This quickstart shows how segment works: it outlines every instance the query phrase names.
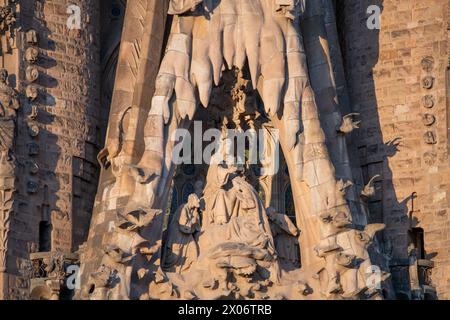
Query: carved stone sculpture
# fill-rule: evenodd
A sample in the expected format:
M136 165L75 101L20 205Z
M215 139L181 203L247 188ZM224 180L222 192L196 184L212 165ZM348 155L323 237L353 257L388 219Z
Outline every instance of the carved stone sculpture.
M338 130L338 132L345 134L351 133L354 130L359 128L359 123L360 125L361 121L355 121L354 122L353 117L359 115L358 113L354 113L344 116L343 121L341 125Z
M10 223L12 211L13 199L13 195L15 191L15 159L13 151L15 136L17 111L19 104L17 94L14 89L9 86L7 82L8 78L8 72L4 69L0 69L0 273L6 272L6 262L8 246L8 236L10 228Z
M427 131L424 135L424 140L426 144L428 144L433 145L437 143L436 136L435 132L431 131Z
M422 117L423 124L426 126L432 126L436 121L436 117L434 115L426 113Z
M228 214L216 219L209 219L208 211L198 212L199 202L196 195L192 194L187 204L179 209L173 219L167 238L163 269L158 271L154 280L150 285L149 297L155 298L186 299L198 298L203 299L236 298L254 299L285 297L294 298L308 294L307 285L297 283L300 279L290 284L281 284L281 270L279 254L290 264L298 263L297 249L290 239L283 236L288 232L295 238L298 234L298 229L282 215L278 216L273 210L268 216L254 188L242 177L242 172L235 167L220 165L227 183L231 183L232 187L228 190L223 189L222 199L233 199L224 201L227 207ZM269 216L276 225L279 230L279 253L277 250L269 221ZM213 197L206 197L206 208L214 209L217 199ZM289 249L282 246L289 243L293 246ZM173 263L183 261L183 266ZM195 230L199 231L195 236L191 235ZM211 172L218 172L213 167ZM200 226L202 220L201 230L196 229ZM180 228L184 234L180 236Z
M25 59L28 63L33 64L34 64L38 61L39 53L38 49L37 49L33 47L29 47L25 52Z
M435 102L434 101L434 97L431 95L427 95L422 98L422 103L425 108L429 108L429 109L434 107Z
M26 70L26 77L27 81L32 82L36 81L37 80L39 76L39 72L37 68L33 66L28 66Z
M422 69L426 72L430 72L433 70L435 62L434 58L431 56L427 56L422 59L421 64Z
M157 210L136 210L120 216L113 231L108 236L108 244L103 251L102 263L98 270L89 275L89 281L82 287L81 297L85 299L101 300L112 299L129 299L132 288L132 278L139 276L146 276L141 271L141 266L146 266L144 261L149 262L154 254L160 250L161 242L154 244L144 238L146 228L154 222L155 216L162 214ZM96 283L97 279L101 279L100 285ZM97 288L97 291L91 288Z
M14 89L9 86L7 82L8 78L8 72L4 69L0 69L0 119L1 123L0 144L0 151L6 154L8 158L12 150L14 138L15 130L15 125L17 109L19 108L19 104L17 94Z
M31 29L26 32L26 42L31 45L37 45L38 41L38 37L36 31L37 30Z
M78 257L76 254L65 254L60 252L30 253L31 273L30 294L31 300L59 300L61 291L66 287L68 278L72 273L68 270L69 266L75 266L79 264Z
M164 269L180 273L189 269L192 263L196 261L199 254L197 244L198 232L200 232L200 218L199 214L200 202L196 194L189 195L188 203L180 208L174 216L169 228L168 238L166 244L166 248L164 260Z
M380 175L374 175L376 176L372 177L365 187L363 189L361 192L361 197L362 195L363 199L367 200L371 198L375 195L376 191L374 183L375 183L376 179L380 178Z
M17 4L16 1L8 1L6 5L0 6L0 29L1 37L5 39L2 43L0 47L0 54L11 53L11 49L14 45L15 41L15 32L14 27L16 23L16 8Z
M300 232L291 220L286 215L278 213L274 208L268 208L267 211L272 232L274 238L275 248L279 259L284 268L289 269L300 268L300 262L298 238L300 236Z
M299 25L301 7L297 1L260 0L243 2L238 0L221 1L171 0L149 3L143 21L150 22L142 36L144 50L138 55L142 60L138 75L133 81L136 90L131 93L122 91L114 98L109 138L98 158L114 183L100 198L101 203L109 207L108 212L116 212L115 229L103 235L101 265L110 266L120 280L116 285L103 284L108 298L141 299L282 299L365 298L380 294L379 289L369 294L365 271L371 264L367 248L373 244L374 233L382 229L381 225L368 225L362 232L353 225L352 214L346 198L352 182L337 179L330 152L346 152L345 148L330 148L325 137L339 135L339 141L344 143L345 135L358 127L351 114L337 120L325 132L310 79L302 32ZM181 142L170 139L178 129L188 129L201 106L210 110L219 103L232 110L214 120L222 131L222 139L227 140L227 127L233 125L240 131L249 119L249 104L259 109L273 130L278 130L280 143L289 171L296 212L297 227L285 216L267 210L254 186L247 181L244 167L230 161L234 157L225 147L215 154L224 152L226 161L219 163L209 163L204 189L190 196L188 201L173 216L164 236L161 212L165 211L173 176L176 169L173 150ZM152 38L160 39L165 32L154 27L164 25L166 12L174 16L168 40L158 71L152 69L151 78L147 73L150 59L159 60L149 43ZM120 208L110 201L109 194L120 194ZM257 93L263 98L261 102L246 97ZM227 87L227 77L235 77L232 88ZM218 102L211 93L218 91L222 99ZM151 88L152 97L148 96L144 86ZM301 250L301 268L298 269L300 253L293 250ZM283 266L282 260L289 263L290 267ZM294 245L298 237L300 249ZM129 57L124 48L123 55ZM243 81L244 74L250 75Z
M427 76L422 79L422 87L425 89L432 89L434 84L434 77L430 76Z
M25 91L26 95L26 96L29 100L30 101L34 101L38 98L39 92L37 86L36 86L32 84L27 86Z

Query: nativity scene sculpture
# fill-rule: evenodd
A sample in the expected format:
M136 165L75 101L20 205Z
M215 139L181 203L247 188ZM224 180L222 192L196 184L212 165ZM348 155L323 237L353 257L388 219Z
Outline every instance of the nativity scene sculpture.
M204 0L169 0L163 7L172 18L170 32L159 69L154 79L154 94L146 110L129 102L111 116L108 141L98 158L115 182L112 188L99 195L101 202L127 188L124 204L110 210L114 223L103 236L102 255L95 270L82 256L83 283L79 298L86 299L357 299L382 298L389 274L382 270L375 274L368 248L376 242L375 235L384 225L355 226L345 194L353 183L337 179L330 153L337 150L329 147L310 79L300 23L304 1L286 0ZM260 96L260 101L244 102L258 107L269 124L279 132L280 145L289 170L296 212L296 222L265 204L244 173L246 169L235 163L223 162L208 165L205 185L195 192L166 221L167 201L176 168L172 152L179 141L170 138L177 129L189 129L199 109L212 107L212 92L219 90L222 99L233 102L232 108L238 109L249 91ZM238 87L239 95L230 95L224 88L224 78L231 75L236 79L247 73L249 88ZM98 231L95 220L90 232L93 240ZM144 148L138 153L135 141L141 141ZM341 119L342 126L349 123L348 117ZM135 86L146 85L138 79ZM150 9L161 4L147 4ZM358 123L350 123L351 128L356 128ZM334 132L339 133L339 125Z

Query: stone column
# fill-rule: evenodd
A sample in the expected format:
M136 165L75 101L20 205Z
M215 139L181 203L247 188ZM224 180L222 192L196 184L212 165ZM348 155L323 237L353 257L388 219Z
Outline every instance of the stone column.
M86 239L94 197L99 166L96 157L102 143L100 132L99 114L100 72L99 2L92 0L47 0L43 1L21 1L16 24L21 28L7 44L13 48L3 60L4 68L9 71L8 84L17 88L21 105L17 116L14 155L16 163L16 179L13 212L11 216L7 263L9 278L8 299L26 299L29 295L29 277L26 273L30 253L53 251L75 252Z
M97 271L100 266L104 247L104 240L112 230L117 219L117 213L123 210L134 190L134 184L127 174L123 172L123 163L135 163L142 153L144 144L143 137L144 127L154 90L154 85L160 62L164 38L168 1L154 0L128 0L127 5L116 74L116 78L111 107L108 131L104 149L99 156L99 160L104 166L101 175L87 245L87 250L81 255L81 273L82 285L86 282L90 274Z
M349 158L349 150L354 152L350 153L355 155L357 150L349 149L348 145L352 131L358 127L350 108L348 98L336 25L333 3L329 0L307 1L302 21L302 28L312 86L314 90L323 128L327 138L327 145L329 149L333 164L336 170L336 177L345 181L350 181L355 184L347 190L346 196L351 209L354 223L360 225L365 225L367 221L366 211L361 201L359 194L363 187L361 179L361 172L356 157ZM344 121L348 121L349 126L345 126Z
M15 181L14 166L12 162L6 161L0 163L0 300L8 299L9 278L7 273L8 269L7 267L8 247L10 228L11 215L13 214L12 206L13 204L13 195L15 191Z

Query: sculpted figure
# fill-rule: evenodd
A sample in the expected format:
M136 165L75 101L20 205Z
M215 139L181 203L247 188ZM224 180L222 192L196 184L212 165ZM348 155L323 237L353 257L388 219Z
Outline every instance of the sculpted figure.
M127 208L127 212L139 209L164 209L177 165L172 158L177 141L170 140L176 130L189 128L198 109L211 107L211 94L215 86L220 88L225 70L244 70L250 74L251 90L258 91L262 101L258 105L273 128L279 131L279 140L288 168L298 224L306 233L299 239L302 252L302 268L315 275L321 270L324 296L333 296L344 291L352 294L357 291L346 288L346 284L356 281L341 281L340 275L348 275L357 254L344 252L336 238L353 228L350 208L345 197L345 190L349 185L338 181L329 151L337 152L326 141L327 133L323 129L316 100L309 76L314 72L326 75L327 71L308 70L307 52L303 39L317 36L314 28L302 29L313 33L304 38L300 24L302 0L167 0L169 14L173 15L166 47L161 60L159 42L153 45L153 39L161 40L164 36L165 14L155 14L155 7L163 11L161 2L149 2L143 19L142 46L138 73L132 94L117 91L117 98L113 99L114 111L106 148L101 157L113 165L114 188L130 197L120 209ZM210 164L204 191L205 213L200 222L198 196L192 196L186 205L179 209L169 227L162 265L168 281L158 279L158 275L153 273L152 284L168 284L162 291L175 298L176 286L191 288L189 281L195 282L196 276L191 273L197 270L201 275L209 274L208 264L221 270L221 282L227 282L228 276L249 277L257 274L261 278L280 285L280 274L272 230L280 240L279 256L292 262L296 260L282 243L291 244L290 238L299 234L290 223L272 215L272 228L264 207L254 187L242 178L238 169L233 166ZM348 115L338 131L345 133L357 128L358 124ZM150 235L162 233L162 223L154 223ZM157 70L147 61L161 61ZM111 196L106 193L101 202L109 203ZM286 283L300 283L300 274L296 273L297 278ZM118 72L124 75L130 71L125 68ZM123 57L132 57L123 49ZM124 105L123 101L130 98L130 104ZM224 289L234 291L228 284ZM338 128L332 127L334 136ZM318 1L308 0L311 5ZM234 101L234 108L240 101Z
M227 191L226 188L230 181L230 176L236 173L237 168L232 166L230 167L224 164L221 164L217 166L211 166L209 169L207 179L207 184L205 188L204 195L206 206L206 213L205 226L212 223L219 224L226 224L230 218L234 200Z
M15 125L17 110L19 107L19 103L16 91L8 85L7 81L8 77L8 72L4 69L0 69L0 151L3 155L7 155L9 158L13 144L15 132Z
M336 192L336 175L328 150L308 72L307 60L300 27L300 1L257 0L253 1L200 1L169 1L169 14L174 14L169 37L154 85L155 89L142 133L145 146L133 163L122 166L122 170L135 172L136 190L133 195L143 193L137 198L143 199L152 206L159 206L166 201L166 193L176 166L172 160L172 150L177 142L168 139L177 129L188 128L201 104L206 109L210 106L212 88L220 85L224 69L249 70L252 88L260 94L265 115L279 133L280 144L288 165L297 212L302 228L311 230L301 240L304 251L303 259L304 265L316 268L325 262L314 254L313 248L320 242L320 238L339 231L334 229L351 224L350 209L342 194ZM206 212L205 226L211 224L227 224L233 213L236 192L227 192L230 172L220 166L210 169L205 192ZM246 201L239 201L239 205Z
M277 255L281 263L290 265L289 269L301 267L300 266L298 236L300 235L300 231L289 218L287 215L278 213L271 206L267 211L276 249Z
M269 252L273 254L275 251L270 226L261 201L254 187L247 182L243 177L239 176L232 179L233 188L229 191L233 193L236 200L234 204L231 216L232 218L230 227L228 229L228 237L233 240L249 244L253 247L262 248L268 248Z
M4 69L0 69L0 180L2 181L0 184L0 210L3 214L0 214L0 245L0 274L6 270L6 265L9 235L11 221L11 217L13 212L13 195L15 191L15 182L11 183L5 183L4 181L10 180L14 181L15 173L15 157L13 151L15 137L17 110L19 107L19 102L16 91L7 83L8 77L8 72Z
M239 291L237 285L229 282L229 274L233 275L234 279L241 277L248 279L248 283L257 270L258 264L264 264L264 261L269 261L273 258L267 250L246 245L242 243L234 242L225 242L215 247L211 250L212 254L208 256L209 262L209 270L216 280L217 280L221 294L229 294L233 291ZM205 283L206 286L210 284Z
M197 243L197 234L200 230L200 215L199 211L200 205L200 200L196 194L191 194L188 199L188 203L181 207L174 216L169 228L167 243L165 247L166 249L164 260L164 268L168 271L181 273L189 269L194 261L196 261L199 254Z
M249 184L243 177L239 176L233 179L232 182L233 188L232 186L231 192L234 192L237 199L234 210L232 211L233 215L232 216L238 217L249 212L257 210L259 199L254 197L254 192L253 194L254 187Z
M241 275L252 275L259 263L269 273L265 276L275 282L279 280L279 269L275 257L275 249L268 219L265 210L256 190L236 171L227 190L222 189L222 197L227 213L227 222L223 224L214 223L202 228L203 232L200 237L199 242L201 253L211 260L210 267L217 275L222 288L229 288L224 283L226 276L229 272L240 274L240 270L247 270ZM247 255L246 251L264 253L261 257ZM222 269L221 273L217 268Z

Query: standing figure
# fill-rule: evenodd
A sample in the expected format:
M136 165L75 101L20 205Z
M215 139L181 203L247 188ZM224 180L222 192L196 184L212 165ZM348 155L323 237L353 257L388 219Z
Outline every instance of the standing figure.
M287 215L277 213L275 209L270 206L266 211L268 216L273 236L278 257L281 263L288 271L300 267L299 247L298 238L300 234L299 230L290 219Z
M12 149L14 142L15 131L16 111L19 107L19 103L16 92L13 88L8 85L7 81L8 77L8 73L6 69L0 69L0 146L1 158L4 159L10 160Z
M337 188L336 172L331 159L346 159L345 140L338 144L326 138L337 130L333 118L319 118L320 110L328 110L335 105L328 89L314 92L310 78L319 83L328 73L326 59L323 64L309 63L315 67L308 69L307 52L323 52L327 56L329 50L325 47L326 37L321 36L325 27L323 16L306 10L303 16L301 3L312 5L322 1L272 0L178 0L144 1L127 1L127 16L119 61L137 61L138 63L118 69L118 80L114 94L112 115L106 150L101 156L112 163L120 163L117 172L110 169L117 179L114 186L120 194L130 195L130 199L112 209L141 207L164 209L177 165L173 158L173 151L180 141L171 139L177 130L190 128L199 107L210 108L213 88L218 87L221 96L236 102L221 81L229 69L249 70L252 88L259 93L258 106L273 128L273 132L279 132L279 141L288 168L298 223L307 232L301 240L302 254L302 268L308 271L330 270L330 279L335 279L338 262L327 250L339 234L353 229L350 208L341 189ZM204 195L206 208L202 223L202 242L198 247L196 240L200 225L197 201L191 200L178 211L170 225L162 266L179 273L188 269L199 254L200 247L202 256L211 245L217 247L220 254L222 242L227 245L244 244L252 252L264 248L273 260L255 259L265 265L275 285L281 283L269 219L254 187L239 177L235 168L219 165L214 161L209 168ZM230 263L234 270L253 270L253 265L230 249L229 257L237 257L238 263ZM104 192L106 188L100 193L101 205L109 203L116 192ZM148 233L158 237L163 227L161 218ZM131 101L130 115L125 118L117 116L126 113L123 101ZM91 234L102 233L101 224L94 224ZM218 157L229 150L222 145L216 153ZM123 80L131 80L128 90L123 90ZM146 11L136 20L135 12L141 13L143 7ZM309 19L308 12L317 16L317 20ZM118 142L124 144L119 153L116 146ZM120 126L120 118L126 119L125 125ZM288 228L280 227L283 232L293 232ZM135 29L135 20L143 27ZM146 282L135 283L145 288ZM323 107L318 108L316 97ZM167 14L174 16L167 22ZM137 53L135 43L140 43ZM330 89L335 84L330 80ZM164 27L170 25L170 31Z
M191 267L192 263L196 261L199 254L197 239L201 224L199 211L200 205L200 200L196 194L191 194L188 199L187 203L178 209L169 227L169 232L165 248L166 249L163 261L164 269L169 272L181 273L188 270Z

